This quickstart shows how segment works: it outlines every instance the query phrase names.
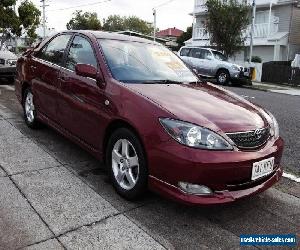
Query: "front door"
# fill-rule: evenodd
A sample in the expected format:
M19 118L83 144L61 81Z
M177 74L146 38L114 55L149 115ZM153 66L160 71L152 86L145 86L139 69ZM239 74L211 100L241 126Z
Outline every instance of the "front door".
M86 77L78 76L75 72L75 67L78 63L91 65L99 70L99 66L92 46L88 38L78 35L76 35L71 43L69 50L66 57L66 61L60 77L61 81L59 92L58 105L58 112L60 124L72 134L89 145L96 149L98 149L100 145L101 137L103 131L104 121L107 116L104 112L105 106L104 108L105 97L104 90L98 86L96 80Z

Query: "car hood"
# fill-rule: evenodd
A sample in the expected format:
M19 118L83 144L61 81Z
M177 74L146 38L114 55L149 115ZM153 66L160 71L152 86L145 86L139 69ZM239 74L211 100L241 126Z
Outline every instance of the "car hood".
M13 53L9 51L5 51L7 50L3 51L0 51L0 57L1 59L10 60L16 60L17 58L17 56Z
M127 86L132 90L147 98L163 109L169 112L174 118L193 123L209 128L215 131L231 132L235 132L253 130L267 126L268 123L260 108L254 105L248 101L231 92L219 87L214 86L209 83L205 84L128 84Z

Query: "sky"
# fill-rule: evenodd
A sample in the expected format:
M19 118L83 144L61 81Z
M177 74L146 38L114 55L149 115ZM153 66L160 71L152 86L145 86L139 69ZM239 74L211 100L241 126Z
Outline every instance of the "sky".
M86 1L78 0L46 0L47 5L49 5L46 9L47 27L53 28L57 31L66 30L66 23L71 19L73 11L80 10L92 12L96 12L100 20L109 16L109 15L116 14L124 16L134 15L147 21L148 22L153 22L152 8L164 3L168 3L157 8L157 26L160 30L168 28L175 27L184 30L192 24L192 16L188 15L193 11L194 0L133 0L84 0ZM30 0L40 8L41 4L40 0ZM80 5L85 5L92 4L95 3L101 3L92 5L68 9L64 8L69 8Z

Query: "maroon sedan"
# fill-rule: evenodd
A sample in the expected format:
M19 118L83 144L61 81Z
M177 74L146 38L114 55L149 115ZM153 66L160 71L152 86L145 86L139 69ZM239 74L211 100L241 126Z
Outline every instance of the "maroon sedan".
M57 34L43 42L33 50L24 54L17 62L16 94L24 109L24 120L30 128L38 128L41 123L47 124L91 153L100 160L104 160L109 171L113 185L118 193L129 200L140 197L148 188L168 197L187 204L209 204L226 203L264 191L278 181L283 173L280 164L283 148L283 141L279 136L278 125L273 115L238 96L222 88L201 82L176 55L161 45L148 40L110 33L86 31L68 31Z

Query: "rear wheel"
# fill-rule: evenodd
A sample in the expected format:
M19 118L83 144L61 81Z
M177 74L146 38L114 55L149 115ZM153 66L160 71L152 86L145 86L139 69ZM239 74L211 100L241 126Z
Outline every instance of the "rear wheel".
M227 85L229 83L230 77L229 72L226 70L221 69L221 70L218 71L216 76L218 84L223 85Z
M36 114L36 109L34 103L34 97L32 92L30 88L28 88L24 91L23 100L23 105L24 119L28 127L35 129L40 127L40 123L37 121Z
M115 131L110 138L108 144L106 152L106 162L108 165L112 182L114 187L119 194L125 198L129 200L134 200L141 197L145 192L147 188L148 172L144 153L141 142L135 134L130 130L126 128L120 128Z

